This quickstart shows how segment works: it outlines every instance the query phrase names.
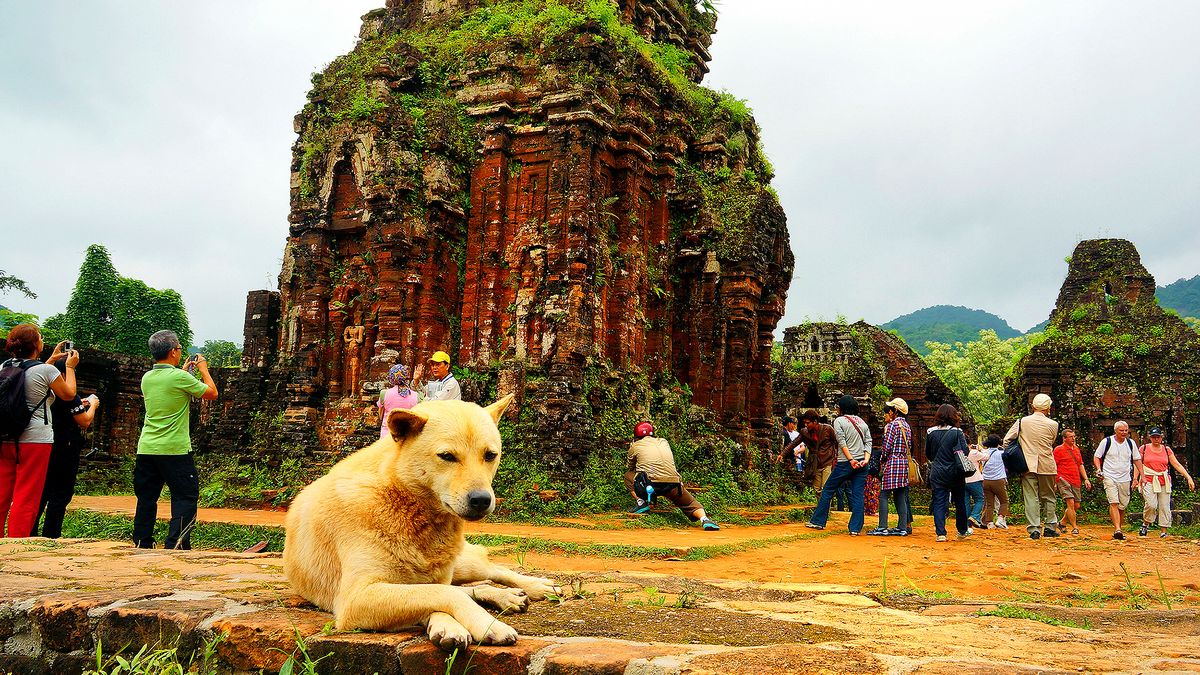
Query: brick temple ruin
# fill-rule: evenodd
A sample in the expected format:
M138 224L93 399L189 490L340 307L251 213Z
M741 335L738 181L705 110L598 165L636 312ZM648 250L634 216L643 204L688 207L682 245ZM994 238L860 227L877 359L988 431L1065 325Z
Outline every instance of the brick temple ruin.
M1016 365L1009 388L1011 412L1029 411L1029 403L1037 393L1048 393L1056 403L1051 415L1077 432L1086 459L1119 419L1127 421L1137 442L1148 442L1147 432L1153 427L1162 427L1166 441L1193 472L1199 469L1195 449L1200 441L1200 337L1176 315L1160 308L1155 297L1156 281L1143 265L1136 247L1127 240L1103 239L1080 241L1069 259L1069 269L1045 332L1046 338Z
M882 447L883 403L894 397L901 397L909 406L908 418L913 429L914 453L920 462L925 462L924 445L927 429L932 426L937 408L944 403L954 404L962 417L962 427L972 441L975 431L974 422L960 400L902 339L860 320L853 324L822 322L809 323L785 329L783 345L774 367L774 402L776 414L797 416L811 408L830 420L834 415L834 404L842 395L849 394L858 399L860 416L869 424L876 447Z
M511 25L508 34L481 35L478 22L508 11L509 3L472 0L389 1L385 8L366 14L357 48L316 75L307 106L295 119L290 225L278 292L253 291L248 298L243 369L225 394L211 443L246 448L256 422L274 420L278 428L272 444L298 454L336 452L369 440L377 433L373 403L388 367L399 362L414 367L437 349L451 353L468 399L485 401L506 392L518 393L522 434L551 469L566 474L581 468L598 440L594 424L615 403L599 393L620 389L630 416L649 414L654 390L670 386L690 392L691 402L708 410L719 433L746 446L774 436L770 351L794 266L784 214L768 184L772 174L759 145L758 127L739 101L701 88L716 16L677 0L623 0L606 10L595 3L562 2L575 15L568 30L552 22Z

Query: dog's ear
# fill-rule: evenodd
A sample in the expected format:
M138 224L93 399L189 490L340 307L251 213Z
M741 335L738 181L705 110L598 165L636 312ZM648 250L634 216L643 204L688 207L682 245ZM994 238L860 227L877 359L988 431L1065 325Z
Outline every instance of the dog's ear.
M388 414L388 427L394 440L398 442L408 435L416 433L427 423L429 418L426 414L410 409L394 409Z
M514 400L514 394L510 393L492 404L486 407L485 410L492 417L494 421L498 423L508 405Z

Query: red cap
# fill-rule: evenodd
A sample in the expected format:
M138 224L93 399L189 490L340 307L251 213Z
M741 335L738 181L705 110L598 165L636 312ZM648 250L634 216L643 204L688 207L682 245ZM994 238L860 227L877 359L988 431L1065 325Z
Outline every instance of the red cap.
M640 438L651 435L653 434L655 430L653 425L649 422L640 422L635 428L635 437Z

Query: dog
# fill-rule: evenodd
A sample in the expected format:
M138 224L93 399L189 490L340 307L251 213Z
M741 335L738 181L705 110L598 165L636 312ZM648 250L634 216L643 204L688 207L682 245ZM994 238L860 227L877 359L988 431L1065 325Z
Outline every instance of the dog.
M518 633L482 608L481 602L505 612L524 612L530 602L561 591L549 579L530 577L491 563L483 547L465 543L463 521L478 521L493 511L496 500L491 486L502 452L497 422L513 398L511 394L485 408L460 401L427 401L409 409L391 410L387 420L390 435L338 462L328 473L302 490L287 512L283 568L295 592L334 615L337 630L392 631L417 624L424 625L430 640L446 651L474 643L504 645L515 643ZM460 585L490 580L506 587Z

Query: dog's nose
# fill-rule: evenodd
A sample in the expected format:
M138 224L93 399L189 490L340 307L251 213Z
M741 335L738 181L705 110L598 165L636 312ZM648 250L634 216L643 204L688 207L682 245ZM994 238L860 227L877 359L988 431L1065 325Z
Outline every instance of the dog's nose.
M492 506L493 496L491 492L484 490L473 490L468 495L468 502L469 508L472 514L481 516L487 513Z

